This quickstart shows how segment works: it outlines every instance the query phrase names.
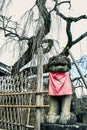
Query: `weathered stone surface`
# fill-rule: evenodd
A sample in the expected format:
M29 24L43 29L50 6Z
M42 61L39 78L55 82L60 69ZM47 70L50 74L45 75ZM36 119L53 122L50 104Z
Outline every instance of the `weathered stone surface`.
M58 56L54 56L49 59L48 66L48 70L51 72L65 72L69 71L70 68L71 70L71 63L69 58L64 55L56 55Z
M48 124L42 123L41 126L41 130L87 130L87 124L82 124L78 123L74 125L64 125L52 124Z
M1 130L7 130L5 129L0 129Z

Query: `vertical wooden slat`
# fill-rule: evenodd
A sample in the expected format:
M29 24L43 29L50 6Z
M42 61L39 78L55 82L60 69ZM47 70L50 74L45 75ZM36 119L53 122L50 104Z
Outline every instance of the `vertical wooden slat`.
M43 56L43 48L41 47L38 48L38 51L37 64L38 62L37 67L37 92L41 92L43 89L43 58L42 60ZM44 117L40 115L43 115L40 113L42 113L41 109L37 108L36 113L36 130L40 130L40 123L41 123L43 119L41 118ZM36 101L37 105L43 105L43 97L41 95L37 95L36 99L37 97Z
M18 108L14 108L14 110L16 114L15 116L16 120L15 119L16 126L16 130L18 130L17 125L17 124L19 121L19 109ZM15 95L15 101L16 99L15 103L17 106L18 102L18 95Z
M11 130L14 130L13 125L13 117L14 119L13 114L13 110L12 112L13 108L9 108L10 120L9 124L10 123L11 123L10 126ZM14 93L13 89L14 90L12 83L12 76L9 80L9 85L12 93L13 91ZM14 97L13 96L9 96L9 105L13 103L13 99Z
M15 108L13 108L13 113L12 111L13 115L13 129L14 130L14 129L17 130L17 124L16 126L17 121L16 117L17 113L17 109ZM15 79L14 80L13 75L11 78L12 82L11 83L13 87L13 92L16 92ZM13 95L12 102L12 104L16 104L16 97L17 96Z
M29 120L30 112L30 108L28 108L27 120L27 125L29 125ZM30 95L29 101L29 105L31 105L31 103L32 95Z
M21 108L18 108L18 112L19 122L19 130L21 130L21 125L20 127L21 121ZM18 104L21 105L21 97L20 96L22 95L18 95Z
M6 116L7 118L6 113L7 109L5 107L3 110L4 114L3 125L3 127L6 127L6 119L7 121ZM3 78L3 86L5 92L6 90L6 81L4 76ZM4 96L3 99L3 104L6 104L7 102L7 96Z
M3 114L3 108L1 108L0 111L1 111L0 114L1 115L0 118L0 128L2 126ZM1 87L0 90L2 94L2 77L0 77L0 85ZM3 99L2 98L4 97L0 97L0 102L2 105L2 101Z
M23 126L24 124L24 118L26 117L23 117L24 108L21 108L20 111L20 118L21 120L20 122ZM23 74L22 72L20 77L21 87L20 85L21 89L20 89L22 93L23 91L23 87L24 79ZM21 101L20 102L22 106L23 104L23 95L20 95L20 97ZM25 127L21 126L21 130L24 130L24 128Z

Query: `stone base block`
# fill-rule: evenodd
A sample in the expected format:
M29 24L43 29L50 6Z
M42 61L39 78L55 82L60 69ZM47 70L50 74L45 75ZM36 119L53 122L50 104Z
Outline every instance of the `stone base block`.
M53 124L49 124L41 123L41 130L87 130L87 124L79 123L78 123L74 125L63 125Z

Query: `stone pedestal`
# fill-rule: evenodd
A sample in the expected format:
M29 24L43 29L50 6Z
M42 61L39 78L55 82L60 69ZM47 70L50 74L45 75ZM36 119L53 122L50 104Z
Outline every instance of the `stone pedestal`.
M82 123L78 123L74 125L64 125L52 124L48 124L42 123L41 126L41 130L87 130L87 124L82 124L84 123L80 124Z

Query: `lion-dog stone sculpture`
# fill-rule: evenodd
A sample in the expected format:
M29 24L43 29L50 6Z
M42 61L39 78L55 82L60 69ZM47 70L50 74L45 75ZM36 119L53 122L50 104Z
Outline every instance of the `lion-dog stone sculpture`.
M49 75L49 88L48 92L49 96L49 101L50 105L48 114L46 118L46 122L49 123L57 123L62 125L71 124L75 123L76 121L76 116L70 112L71 103L72 97L72 86L71 84L69 71L71 68L71 63L69 58L64 55L59 54L58 56L54 56L50 58L48 63Z

